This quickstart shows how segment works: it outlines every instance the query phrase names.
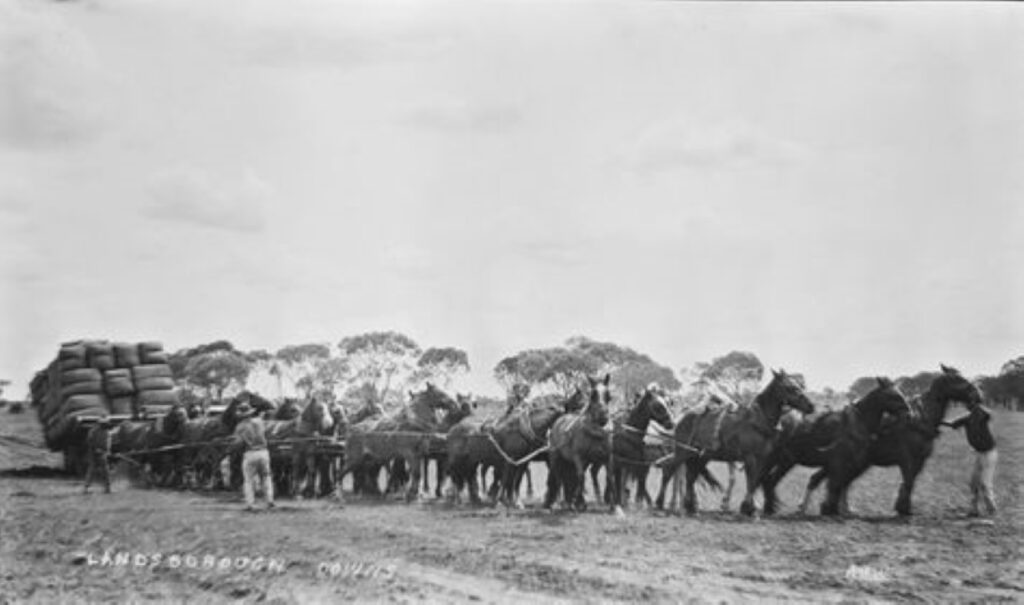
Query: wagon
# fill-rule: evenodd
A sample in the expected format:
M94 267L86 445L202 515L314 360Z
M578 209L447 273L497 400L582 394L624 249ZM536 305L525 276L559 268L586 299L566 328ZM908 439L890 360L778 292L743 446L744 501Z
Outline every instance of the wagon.
M30 391L46 443L51 451L63 452L65 469L81 476L87 468L85 442L89 430L100 417L107 417L116 425L133 418L156 418L164 415L179 402L167 356L159 342L128 343L103 340L79 340L62 343L55 358L44 368L35 374L30 384Z

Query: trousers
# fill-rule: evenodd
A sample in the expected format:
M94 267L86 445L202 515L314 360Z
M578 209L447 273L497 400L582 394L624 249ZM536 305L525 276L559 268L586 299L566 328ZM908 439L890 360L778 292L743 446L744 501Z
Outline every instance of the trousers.
M271 472L269 452L264 449L246 451L243 457L242 467L243 477L243 492L246 504L250 506L254 505L255 497L255 483L258 479L262 481L265 497L268 504L274 504L274 490Z
M996 450L992 449L987 452L976 452L974 465L970 483L972 495L972 513L981 514L980 504L984 504L987 514L994 514L996 510L993 485L996 463L998 458Z

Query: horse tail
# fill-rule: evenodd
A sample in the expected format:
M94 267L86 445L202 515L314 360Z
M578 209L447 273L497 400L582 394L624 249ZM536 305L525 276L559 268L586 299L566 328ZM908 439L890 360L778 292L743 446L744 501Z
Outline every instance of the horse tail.
M700 471L699 478L703 479L710 489L714 491L719 492L723 490L723 486L715 477L706 466L703 466Z

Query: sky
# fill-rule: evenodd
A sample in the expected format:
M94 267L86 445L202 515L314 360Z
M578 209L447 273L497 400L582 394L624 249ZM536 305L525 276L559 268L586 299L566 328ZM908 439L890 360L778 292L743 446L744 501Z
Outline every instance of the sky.
M767 365L804 373L810 386L846 388L858 375L900 375L951 363L971 375L990 373L1024 352L1024 242L1024 14L1011 4L564 2L477 2L144 0L0 1L0 376L14 381L15 396L56 353L60 342L77 339L160 340L171 350L224 338L247 350L326 341L373 330L401 330L423 346L456 346L467 350L473 371L464 384L480 393L497 390L490 371L501 358L527 348L554 346L577 334L630 346L677 370L736 349L756 352Z

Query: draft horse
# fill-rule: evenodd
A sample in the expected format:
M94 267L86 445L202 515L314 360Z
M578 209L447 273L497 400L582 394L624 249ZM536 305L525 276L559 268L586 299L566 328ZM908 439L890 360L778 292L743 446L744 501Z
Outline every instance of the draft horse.
M593 463L604 463L609 455L607 424L609 420L609 408L611 397L609 388L610 374L606 374L605 378L601 381L589 376L590 394L589 402L583 412L563 415L555 421L548 434L549 451L547 493L545 497L544 507L550 509L560 493L564 491L565 503L581 512L586 509L583 492L587 466Z
M764 513L770 515L777 511L776 486L795 465L823 468L829 476L829 499L821 512L825 514L836 514L850 484L863 472L871 443L876 436L884 416L906 418L911 411L907 402L889 378L879 377L875 388L859 400L841 410L829 411L788 422L784 419L779 443L766 464L762 487L764 492ZM800 511L804 511L807 504L806 497Z
M811 413L815 410L800 384L782 370L772 370L772 380L756 397L752 404L735 410L722 410L685 413L675 427L675 454L663 477L659 500L663 500L664 493L668 480L679 473L684 465L686 469L684 507L688 514L696 514L697 502L694 486L696 480L706 468L709 461L743 462L746 481L746 492L740 510L743 515L755 514L754 496L762 477L762 471L776 444L776 427L784 410L791 408L804 413ZM677 476L674 489L679 490Z

